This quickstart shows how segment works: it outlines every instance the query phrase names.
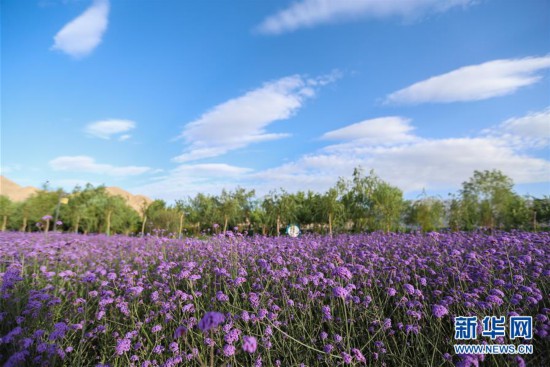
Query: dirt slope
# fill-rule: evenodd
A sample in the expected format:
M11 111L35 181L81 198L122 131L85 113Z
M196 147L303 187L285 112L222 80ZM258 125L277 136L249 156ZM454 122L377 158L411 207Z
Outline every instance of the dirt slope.
M3 176L0 176L0 195L4 195L14 202L24 201L34 193L40 190L34 187L23 187ZM140 214L145 201L148 205L153 200L143 195L134 195L127 191L117 187L106 187L106 192L111 195L116 196L121 196L126 200L127 204Z

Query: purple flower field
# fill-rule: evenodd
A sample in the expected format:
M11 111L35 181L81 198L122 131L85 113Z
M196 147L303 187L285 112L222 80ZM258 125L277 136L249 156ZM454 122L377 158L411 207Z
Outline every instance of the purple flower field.
M243 237L239 234L202 240L194 239L177 240L153 237L137 238L95 235L1 233L0 241L0 365L11 366L325 366L352 365L397 366L550 366L550 233L515 233L389 234L341 235L333 238L319 236L292 238ZM479 337L470 344L533 344L534 352L530 355L455 355L454 318L458 316L507 316L533 316L533 340Z

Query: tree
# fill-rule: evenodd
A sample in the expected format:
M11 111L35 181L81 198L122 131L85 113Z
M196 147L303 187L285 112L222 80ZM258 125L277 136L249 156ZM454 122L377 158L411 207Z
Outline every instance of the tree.
M533 222L533 229L537 231L538 223L542 224L548 228L550 225L550 196L545 196L542 198L532 198Z
M340 199L340 194L337 188L331 188L322 195L318 195L316 202L317 210L321 217L326 218L320 222L328 221L329 236L333 236L333 226L335 218L339 220L344 212L344 206Z
M192 223L194 223L197 230L197 235L201 228L201 224L208 223L208 228L212 227L215 223L216 211L216 202L215 198L209 195L198 193L195 197L189 200L189 204L190 211L189 218Z
M372 192L372 200L374 204L370 213L375 219L374 225L375 229L389 232L398 228L403 206L403 194L401 190L377 178L375 182L375 186Z
M95 189L91 184L87 184L83 190L79 185L75 187L69 196L67 205L63 207L61 215L65 222L75 233L79 232L81 221L86 215L90 214L90 210L87 210L87 206L92 197L96 195L96 191L101 189Z
M346 219L352 222L354 232L360 232L373 227L373 214L374 203L372 199L372 194L376 185L376 177L372 170L369 176L364 176L364 171L360 166L354 169L353 175L351 180L340 178L337 184L337 188L342 194L342 202L346 209Z
M269 217L266 211L258 200L253 207L250 213L250 220L253 225L261 229L262 235L267 235L267 228L269 225Z
M157 199L152 202L149 206L147 210L148 225L150 229L159 233L166 231L168 233L175 233L179 222L179 215L177 211L173 208L168 207L165 201Z
M2 217L1 228L0 226L0 231L4 232L5 231L7 227L8 219L12 214L14 210L14 204L7 196L1 195L0 196L0 216Z
M230 218L236 218L239 214L239 204L235 197L232 193L223 189L217 203L218 204L218 208L222 215L224 224L223 229L223 233L226 233L228 224Z
M237 204L238 208L235 219L235 226L240 225L250 225L250 217L254 206L254 202L255 190L251 190L247 191L245 188L237 187L233 193L233 197Z
M28 220L36 223L40 221L45 215L49 215L53 217L57 203L58 203L59 196L58 192L44 190L40 190L30 196L26 201L28 205ZM47 189L47 185L43 186Z
M499 227L504 228L511 215L510 211L514 202L519 204L519 199L513 191L513 181L500 171L496 170L490 171L486 170L482 172L476 170L470 179L462 184L461 196L463 201L466 226L469 227L474 223L481 226L493 229Z
M31 207L28 199L24 201L15 203L14 202L14 207L13 218L12 223L21 223L21 227L16 227L19 231L24 232L29 228L28 223L29 217L31 214Z
M182 234L184 221L186 213L190 212L189 202L182 200L176 200L175 203L175 211L178 213L179 217L178 235L177 238L181 238Z
M425 232L436 231L442 226L445 213L445 205L442 200L434 197L429 197L425 196L419 200L412 202L409 208L407 216L407 223L420 227Z
M342 202L346 209L346 219L352 221L355 232L367 230L383 230L388 231L397 227L400 219L403 206L403 195L400 189L391 185L377 177L373 170L368 176L364 176L361 167L354 169L352 181L340 178L337 184L337 188L342 194Z
M298 207L295 198L282 189L279 192L275 191L270 192L264 199L262 206L267 213L271 224L276 226L276 235L279 236L280 234L281 225L290 223L290 222L295 220Z
M147 215L150 204L144 199L141 204L140 207L140 213L142 220L141 233L141 237L143 237L144 236L145 228L147 220Z

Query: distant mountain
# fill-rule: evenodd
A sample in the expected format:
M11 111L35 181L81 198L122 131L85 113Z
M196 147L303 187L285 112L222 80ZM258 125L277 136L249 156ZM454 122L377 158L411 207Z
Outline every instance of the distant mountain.
M119 196L123 197L128 205L141 214L143 203L146 202L148 206L153 200L148 197L141 195L134 195L127 191L117 187L106 187L106 192L113 196Z
M39 191L39 189L34 187L23 187L3 176L0 176L0 195L6 196L11 200L15 202L24 201L33 194ZM106 192L113 196L120 196L125 200L127 204L139 213L141 212L144 201L148 204L152 202L152 199L142 195L134 195L129 192L117 187L106 187Z
M38 191L38 189L33 187L23 187L10 180L3 176L0 176L0 194L8 197L11 201L17 202L24 201L34 193Z

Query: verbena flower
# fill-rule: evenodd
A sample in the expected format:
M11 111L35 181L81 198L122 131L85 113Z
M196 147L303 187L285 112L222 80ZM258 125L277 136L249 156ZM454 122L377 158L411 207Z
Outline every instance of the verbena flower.
M199 322L198 325L199 329L204 332L208 331L217 327L225 321L225 317L222 313L216 312L207 312Z
M131 340L125 338L120 340L117 343L116 350L115 348L116 352L117 355L121 355L131 350Z
M338 286L334 288L333 289L333 295L338 298L346 298L349 293L347 289L346 289L342 287Z
M432 310L433 314L436 318L441 318L446 315L448 314L448 309L444 306L436 304L432 306Z
M415 294L415 289L413 285L409 284L404 284L403 288L404 288L407 293L412 295Z
M177 339L183 336L187 332L187 328L185 326L181 325L182 326L177 327L174 333L174 339Z
M223 353L225 357L229 357L234 355L236 350L234 345L229 344L225 344L223 348Z

